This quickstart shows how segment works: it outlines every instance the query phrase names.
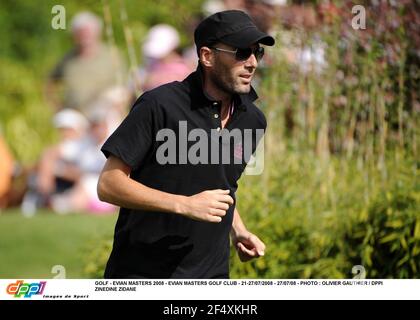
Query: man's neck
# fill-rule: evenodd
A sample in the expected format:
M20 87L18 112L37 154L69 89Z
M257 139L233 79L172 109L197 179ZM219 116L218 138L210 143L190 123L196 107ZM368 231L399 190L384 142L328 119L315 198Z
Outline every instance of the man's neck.
M214 99L222 102L222 115L226 109L227 110L228 110L232 102L232 98L233 98L232 94L225 92L216 86L206 74L203 78L204 82L203 89L208 95Z
M214 99L223 102L220 111L220 116L221 120L222 128L225 128L230 118L230 114L233 98L232 94L230 94L222 90L215 85L208 76L204 75L203 80L204 80L203 89L208 95Z

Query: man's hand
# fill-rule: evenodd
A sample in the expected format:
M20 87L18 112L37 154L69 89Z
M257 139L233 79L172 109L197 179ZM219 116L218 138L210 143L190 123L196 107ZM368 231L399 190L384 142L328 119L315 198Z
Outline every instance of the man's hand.
M249 261L249 260L260 257L260 256L264 256L265 252L265 244L255 235L248 231L245 230L238 234L232 234L232 241L238 253L239 258L243 262Z
M194 220L217 223L221 222L227 211L230 205L233 205L234 201L232 197L229 194L230 190L215 189L217 190L212 190L204 191L195 195L185 198L183 202L181 211L183 215Z

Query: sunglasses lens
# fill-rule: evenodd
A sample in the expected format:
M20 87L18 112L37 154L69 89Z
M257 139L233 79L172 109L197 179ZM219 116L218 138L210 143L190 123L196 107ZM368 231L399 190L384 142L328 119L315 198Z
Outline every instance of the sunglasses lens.
M237 49L236 58L236 59L240 61L247 60L253 53L258 61L261 60L264 55L264 48L262 47L258 47L254 49L254 50L250 48L241 49Z
M236 58L236 59L240 61L245 60L246 60L250 57L252 53L252 49L250 48L245 48L243 49L237 49Z
M264 55L264 48L262 47L258 47L254 52L255 56L257 60L258 61L262 59Z

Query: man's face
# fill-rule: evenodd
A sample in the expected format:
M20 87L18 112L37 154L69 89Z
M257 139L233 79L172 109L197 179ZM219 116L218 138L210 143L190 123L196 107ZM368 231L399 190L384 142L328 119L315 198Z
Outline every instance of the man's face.
M103 120L93 122L91 123L90 128L92 137L94 138L97 143L101 143L102 142L107 138L108 132L108 125L105 119L101 119Z
M100 38L100 31L98 27L92 23L91 24L87 23L73 31L73 36L76 46L81 47L88 47L95 44L99 42Z
M60 137L62 141L70 140L74 140L80 138L81 134L82 134L82 130L76 128L66 127L60 127L59 129L58 127Z
M247 60L241 61L236 60L235 54L226 52L219 51L212 49L214 57L214 64L209 73L212 82L221 90L229 94L242 94L249 93L251 88L251 81L255 73L258 63L253 53ZM237 49L220 43L212 46L218 48L233 51ZM255 44L251 47L254 48L259 44Z

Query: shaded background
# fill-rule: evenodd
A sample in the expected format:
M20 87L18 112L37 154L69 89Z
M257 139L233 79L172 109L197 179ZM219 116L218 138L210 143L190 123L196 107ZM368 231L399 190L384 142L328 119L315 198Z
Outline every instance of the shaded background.
M232 253L231 276L237 278L351 278L353 265L363 265L368 278L420 278L420 201L418 145L420 21L418 1L362 1L367 13L365 31L351 28L353 2L345 1L267 1L260 8L257 1L247 1L246 7L260 26L276 36L276 48L267 48L268 53L255 84L260 97L258 104L267 117L268 127L265 142L265 170L261 176L243 176L237 197L239 209L249 229L261 237L267 245L266 257L243 265ZM109 11L112 21L105 19L104 42L118 47L129 73L145 62L140 48L149 29L158 22L175 26L181 37L180 52L192 45L192 32L195 22L207 14L215 3L200 1L123 1L60 1L66 10L67 30L52 30L51 25L53 1L36 2L20 0L0 2L0 120L1 134L14 160L12 182L0 215L0 278L50 278L53 265L64 265L67 278L100 277L110 249L116 214L100 216L81 212L59 216L47 208L39 210L30 218L23 216L20 209L21 194L27 189L27 173L36 166L44 149L57 141L58 135L51 122L56 111L46 102L45 85L52 69L72 47L69 20L78 12L88 10L104 18ZM228 1L230 6L238 6L241 1Z

